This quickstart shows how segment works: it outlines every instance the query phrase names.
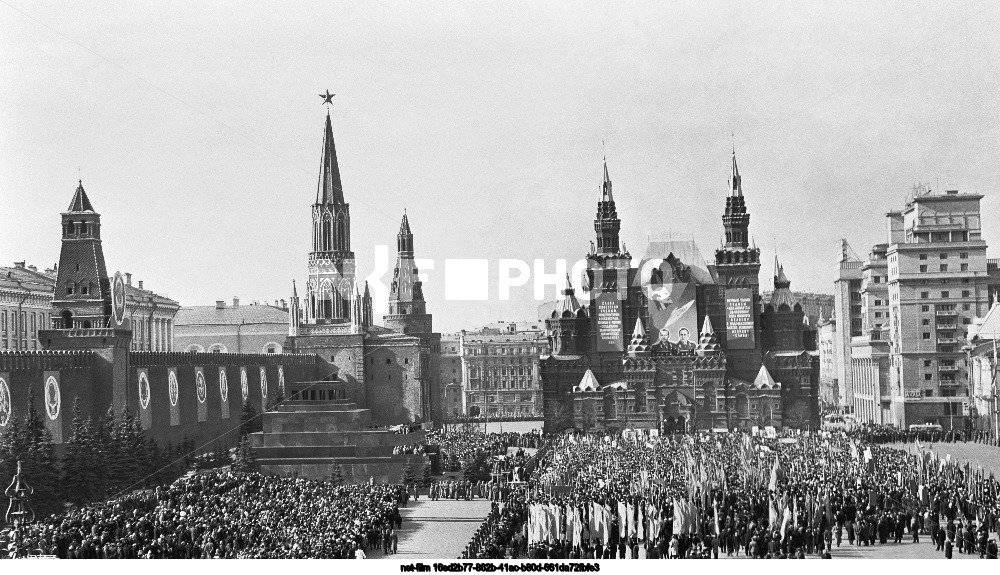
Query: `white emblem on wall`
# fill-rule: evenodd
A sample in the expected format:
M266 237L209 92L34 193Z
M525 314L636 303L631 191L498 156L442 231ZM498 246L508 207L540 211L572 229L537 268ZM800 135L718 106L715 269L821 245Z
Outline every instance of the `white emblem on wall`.
M285 393L285 381L284 377L283 366L278 365L278 387L279 391L283 394Z
M220 368L219 373L219 380L220 392L221 398L223 402L228 402L228 383L225 368Z
M200 403L205 403L207 396L207 388L205 380L203 371L200 370L196 372L196 382L197 398Z
M5 427L11 419L12 409L12 404L10 391L6 380L0 377L0 427Z
M116 272L112 280L111 286L112 290L112 307L113 319L116 326L120 327L123 323L126 309L125 302L126 298L125 289L125 284L121 272Z
M148 377L146 372L140 372L138 384L139 388L139 402L142 409L147 409L150 401L150 391Z
M61 400L60 391L58 382L54 376L49 376L46 382L44 394L46 413L51 420L56 420L60 414Z
M268 395L267 394L267 384L266 367L260 367L260 381L262 397L262 400L266 403Z
M248 379L247 372L245 368L241 368L241 389L243 401L246 402L248 399L249 394L248 385Z
M177 406L178 396L179 393L178 384L175 371L169 371L168 384L168 393L170 404L175 407Z

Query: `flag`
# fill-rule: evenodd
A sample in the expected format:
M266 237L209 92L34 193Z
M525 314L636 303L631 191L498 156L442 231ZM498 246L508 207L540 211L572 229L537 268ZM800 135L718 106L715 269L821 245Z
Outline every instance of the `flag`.
M776 491L777 487L778 478L778 474L780 469L780 465L777 456L771 471L770 482L768 487L769 491Z
M713 500L713 505L714 527L714 534L719 537L720 534L719 521L717 504L715 500Z

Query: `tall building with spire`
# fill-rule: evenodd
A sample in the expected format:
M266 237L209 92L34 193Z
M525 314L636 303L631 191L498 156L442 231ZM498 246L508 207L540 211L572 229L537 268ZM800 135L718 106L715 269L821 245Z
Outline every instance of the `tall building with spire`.
M385 326L400 333L432 333L432 316L426 312L426 303L423 296L422 283L419 278L419 272L414 259L414 239L405 210L397 237L397 259L390 288L389 301L389 314L382 318Z
M105 263L101 239L101 229L100 214L95 211L82 185L81 179L66 212L62 213L62 245L53 302L54 314L58 319L59 327L64 329L79 328L108 328L111 315L111 286Z
M345 199L330 116L326 113L319 176L315 201L312 207L312 246L308 260L308 276L305 299L300 302L297 292L293 293L288 337L285 347L293 352L315 354L321 361L320 377L328 381L342 382L350 397L359 407L371 410L373 421L380 424L433 421L440 418L437 383L440 335L433 332L432 317L427 311L414 259L414 238L405 212L397 236L397 262L390 288L389 313L383 319L383 325L375 325L370 287L366 281L363 293L356 281L356 263L350 236L351 219L349 205Z
M715 297L706 298L707 313L713 316L713 322L717 327L719 339L726 348L729 359L728 369L730 375L746 380L753 380L761 361L760 304L759 274L761 265L759 248L751 244L749 229L750 218L742 188L742 182L734 150L732 160L730 186L722 219L725 236L725 241L715 254L715 268L718 279Z
M312 208L312 249L308 257L309 273L306 296L306 323L319 325L330 324L345 324L351 321L353 297L355 293L355 256L351 248L350 228L351 224L350 207L345 201L329 111L326 117L316 198Z

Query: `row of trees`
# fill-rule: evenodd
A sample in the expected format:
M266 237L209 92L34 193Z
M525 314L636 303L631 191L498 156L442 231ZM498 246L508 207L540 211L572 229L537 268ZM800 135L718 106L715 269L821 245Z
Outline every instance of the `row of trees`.
M9 424L0 438L0 480L5 481L15 473L17 462L21 460L23 479L35 489L30 501L37 515L45 515L61 512L66 504L79 505L109 498L132 490L172 481L193 463L190 456L195 447L194 442L186 439L179 444L162 447L146 435L138 418L124 411L117 418L111 409L103 416L96 419L82 417L79 397L74 401L71 437L58 451L52 437L35 407L33 393L29 390L26 413Z

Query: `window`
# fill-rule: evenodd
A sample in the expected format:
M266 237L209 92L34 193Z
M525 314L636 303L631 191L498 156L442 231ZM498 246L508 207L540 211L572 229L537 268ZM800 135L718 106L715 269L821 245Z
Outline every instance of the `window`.
M970 293L972 293L968 290L963 290L962 293L962 297L965 298L970 297Z
M928 292L924 291L926 292L921 292L920 297L922 299L928 299L929 297L929 292Z
M943 260L948 258L948 254L946 253L940 253L940 254L939 258Z
M931 367L932 363L932 360L924 360L923 365L924 363L924 367Z
M927 254L919 254L919 260L923 261L926 260L927 260Z
M969 255L967 252L961 252L960 255L960 259L968 259Z
M965 317L966 318L962 318L962 322L964 325L968 325L971 324L971 318Z
M386 363L387 365L391 364L391 359L389 358L386 359Z
M925 373L924 376L925 381L931 381L932 379L932 374L928 373Z
M66 289L67 295L73 295L75 290L74 289L74 285L72 284L67 284Z
M922 325L927 326L929 326L930 322L931 321L927 318L924 318L922 321Z
M948 264L940 264L939 269L942 272L947 272L948 270Z
M969 264L963 263L961 264L960 265L960 271L968 271L969 268L968 265Z
M89 285L85 284L81 286L81 294L84 295L88 295L89 291Z
M941 294L941 298L945 299L949 298L949 291L942 291Z
M924 396L927 397L933 397L933 390L931 390L927 389L929 390L924 390Z
M927 305L922 305L921 307L921 311L924 312L929 312L929 306Z
M968 311L971 309L971 305L969 303L965 303L964 305L963 303L963 309L964 311Z
M919 267L919 271L922 272L927 272L927 265L920 265Z
M930 338L930 333L928 332L923 332L922 337L925 340L929 340Z

